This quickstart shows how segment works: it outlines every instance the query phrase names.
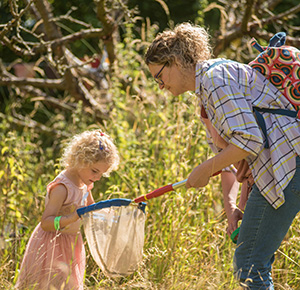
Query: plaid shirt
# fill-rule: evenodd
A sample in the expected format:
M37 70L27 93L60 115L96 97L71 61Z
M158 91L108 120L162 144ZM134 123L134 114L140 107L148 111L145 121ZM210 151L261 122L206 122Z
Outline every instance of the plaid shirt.
M204 107L209 119L221 137L226 141L250 153L247 159L257 186L262 194L274 208L280 207L285 200L283 191L289 183L296 171L296 155L300 155L300 120L290 117L262 112L265 121L270 149L264 149L264 138L252 110L253 106L264 108L282 108L290 110L295 110L289 102L269 81L249 66L235 62L229 62L221 63L208 70L213 63L220 60L213 59L196 65L196 86L195 93L200 97L200 102Z

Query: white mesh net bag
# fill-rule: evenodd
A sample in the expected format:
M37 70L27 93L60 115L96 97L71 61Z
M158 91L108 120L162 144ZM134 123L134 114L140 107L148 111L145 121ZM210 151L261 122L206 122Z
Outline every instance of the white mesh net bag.
M128 199L113 199L111 200L101 201L92 205L78 209L77 213L82 217L84 230L91 254L96 263L98 264L105 275L110 277L125 276L130 274L136 271L139 263L142 259L144 240L145 212L146 203L141 203L137 204Z

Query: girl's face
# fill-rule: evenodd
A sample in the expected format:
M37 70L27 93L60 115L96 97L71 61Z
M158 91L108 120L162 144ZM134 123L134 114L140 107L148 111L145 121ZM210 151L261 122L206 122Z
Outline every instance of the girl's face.
M107 162L101 161L95 163L90 166L85 167L78 170L78 173L79 177L84 184L89 185L95 182L96 181L100 180L103 174L104 173L108 170L110 166Z
M153 77L159 78L162 82L158 85L160 89L166 89L170 91L175 97L187 91L195 90L195 86L194 82L195 76L194 74L188 77L186 72L184 73L183 69L174 63L170 66L165 66L163 69L163 65L148 64L149 69ZM163 70L160 72L161 68Z

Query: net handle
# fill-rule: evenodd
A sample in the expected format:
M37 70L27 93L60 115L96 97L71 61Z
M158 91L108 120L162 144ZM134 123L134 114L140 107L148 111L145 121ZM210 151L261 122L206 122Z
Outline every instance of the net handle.
M139 203L139 202L143 202L148 200L162 195L168 192L175 190L180 187L184 186L186 183L187 179L186 179L179 182L167 185L157 189L145 195L140 196L134 199L134 202ZM221 173L223 171L219 171L215 173L211 176L215 176Z
M116 207L124 206L128 206L133 201L129 199L116 198L118 199L112 199L108 200L100 201L96 203L77 209L77 213L79 217L80 217L86 213L90 212L104 208L109 208L113 206ZM140 209L141 209L144 213L146 204L145 203L141 203L138 207Z

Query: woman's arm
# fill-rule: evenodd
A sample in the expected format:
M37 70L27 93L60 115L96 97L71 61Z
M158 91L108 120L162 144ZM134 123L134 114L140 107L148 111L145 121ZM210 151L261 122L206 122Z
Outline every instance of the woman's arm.
M226 167L243 159L247 157L250 153L232 144L230 144L214 157L207 160L201 164L196 167L189 176L185 186L188 188L193 187L197 188L206 186L208 183L211 176L216 172L221 170Z
M241 189L241 193L238 207L239 207L240 210L244 211L248 198L249 191L248 186L248 182L249 181L245 180L242 182Z
M222 172L221 175L221 179L222 189L224 201L224 206L228 222L227 233L230 236L235 229L237 229L238 225L238 221L241 220L243 215L239 208L236 205L236 201L238 196L239 188L239 183L236 179L236 177L234 173L230 172L226 171L228 172Z

